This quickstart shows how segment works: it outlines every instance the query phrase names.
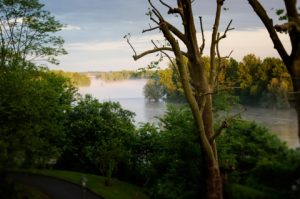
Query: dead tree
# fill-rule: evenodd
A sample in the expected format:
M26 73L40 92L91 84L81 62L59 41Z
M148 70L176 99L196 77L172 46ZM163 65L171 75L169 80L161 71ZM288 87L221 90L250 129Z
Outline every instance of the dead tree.
M219 199L223 198L223 185L219 167L219 164L215 139L226 126L221 125L220 129L215 132L213 126L212 98L212 94L215 93L218 85L218 78L223 66L225 57L221 57L219 49L219 42L226 37L226 33L230 30L231 20L223 34L219 34L219 23L223 4L225 0L216 0L216 10L215 19L212 32L212 37L210 49L210 68L208 72L204 65L204 61L202 57L205 43L204 33L201 16L200 20L202 40L202 44L198 46L197 33L192 8L194 0L177 0L174 6L168 4L162 0L156 0L156 3L159 3L168 9L168 14L177 16L181 19L182 25L182 31L167 21L153 1L148 0L150 7L148 15L155 26L151 26L142 32L160 30L169 45L159 46L152 40L153 48L138 55L127 36L127 41L134 52L134 61L150 54L160 52L164 55L170 58L168 51L174 54L176 65L180 78L181 83L188 103L192 111L196 125L202 151L206 176L205 180L206 188L206 198L211 199ZM187 65L185 61L186 57L188 60Z
M300 17L297 8L297 0L284 0L287 20L287 22L279 25L274 25L272 19L268 15L264 8L258 0L248 0L248 1L265 26L267 30L274 45L275 50L276 49L285 65L291 77L293 85L293 100L295 100L295 107L298 117L298 136L300 142ZM288 33L292 49L289 55L286 50L278 36L277 32L282 33Z

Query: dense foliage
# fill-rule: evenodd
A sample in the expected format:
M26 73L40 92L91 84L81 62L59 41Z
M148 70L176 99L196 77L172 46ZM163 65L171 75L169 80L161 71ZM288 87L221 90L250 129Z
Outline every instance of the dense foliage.
M228 183L244 185L265 193L265 196L259 198L299 198L300 189L298 182L300 175L300 151L298 150L290 149L274 135L270 134L267 129L252 122L240 121L238 120L233 122L218 140L220 157L223 171L228 179Z
M1 166L36 165L45 165L50 159L58 157L61 151L62 142L64 137L64 125L66 112L68 112L74 99L75 88L71 85L69 81L63 77L50 72L46 69L40 68L28 63L25 66L22 61L22 65L5 66L0 68L0 91L1 95L0 102L0 124L1 128L0 133L0 154Z
M266 129L254 123L238 120L231 122L226 130L218 139L220 163L222 173L226 187L228 198L295 198L299 197L300 159L300 150L289 149L286 145L275 136L270 134ZM137 179L146 186L150 195L154 198L182 199L185 198L201 198L202 194L200 187L203 182L202 162L200 146L198 144L191 114L186 108L171 107L166 114L161 120L162 129L158 129L148 124L139 129L133 149L135 164L135 174L140 176L131 179Z
M67 122L65 126L66 132L66 140L64 153L60 159L58 165L59 168L70 169L100 173L110 179L120 163L129 155L128 147L134 131L133 118L133 113L129 111L122 109L119 103L109 102L105 102L101 103L97 100L88 95L78 101L76 106L74 106L67 116Z
M230 86L235 87L235 95L238 95L242 104L247 104L258 105L263 107L272 108L286 108L290 106L289 101L289 97L288 93L292 90L292 85L290 77L283 63L280 59L276 58L266 58L262 60L258 57L252 54L250 54L245 56L241 62L239 63L232 59L230 61L226 70L225 79L225 83L230 84Z
M143 89L144 94L145 98L149 100L149 101L153 101L157 102L162 98L163 94L163 89L162 87L156 79L149 79L145 85Z
M242 62L238 62L232 58L224 64L226 64L224 71L219 76L219 92L214 95L213 101L215 109L223 109L226 107L220 107L219 105L225 106L224 102L228 101L233 103L238 101L244 105L252 105L270 108L286 108L290 107L290 98L289 94L292 90L292 85L290 77L281 59L269 57L262 60L258 57L252 54L244 56ZM150 85L157 86L156 90L163 90L160 98L170 102L183 102L185 101L183 92L178 75L178 72L170 65L168 69L159 70L156 76L153 76L152 80L148 80L146 87ZM144 92L145 97L150 99L156 96L150 91L155 90L154 88L148 92ZM208 56L204 60L208 69L209 61ZM151 81L156 82L154 85Z

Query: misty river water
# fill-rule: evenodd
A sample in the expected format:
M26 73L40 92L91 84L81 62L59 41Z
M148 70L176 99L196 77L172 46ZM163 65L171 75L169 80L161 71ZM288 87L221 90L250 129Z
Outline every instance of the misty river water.
M156 118L162 116L166 110L166 105L163 101L157 102L148 102L143 95L143 88L147 80L143 79L135 80L129 80L106 82L91 76L91 84L87 87L80 87L78 91L82 94L90 94L100 101L112 101L119 102L123 108L131 111L136 114L135 119L136 124L143 122L157 122L159 120ZM297 128L296 113L294 109L283 109L285 110L270 109L247 107L247 111L242 113L242 118L259 123L267 127L272 133L276 134L291 147L295 147L299 146L299 143L297 135ZM237 112L238 110L233 111Z

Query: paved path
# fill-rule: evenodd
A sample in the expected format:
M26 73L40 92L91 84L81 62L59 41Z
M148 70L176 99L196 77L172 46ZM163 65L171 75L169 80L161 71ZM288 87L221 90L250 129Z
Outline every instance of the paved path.
M61 180L52 177L48 177L40 175L31 174L15 173L9 173L8 176L9 177L16 181L29 185L33 186L37 188L49 196L50 198L55 199L103 199L103 198L93 193L88 190L84 189L80 186Z

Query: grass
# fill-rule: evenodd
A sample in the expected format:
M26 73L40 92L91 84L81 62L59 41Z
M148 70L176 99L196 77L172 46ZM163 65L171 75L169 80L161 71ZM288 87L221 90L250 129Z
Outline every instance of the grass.
M81 185L81 179L83 176L87 179L86 186L88 188L95 193L107 199L149 199L149 197L142 193L142 188L136 186L131 184L114 179L113 178L111 186L105 186L105 179L104 177L91 174L87 174L78 172L67 171L57 170L22 170L22 172L26 172L30 173L37 174L54 177L68 181L76 184Z
M226 190L228 198L235 199L276 199L280 198L274 193L270 191L269 192L265 192L260 190L253 189L253 188L238 184L230 184L229 186L228 184L225 190Z

